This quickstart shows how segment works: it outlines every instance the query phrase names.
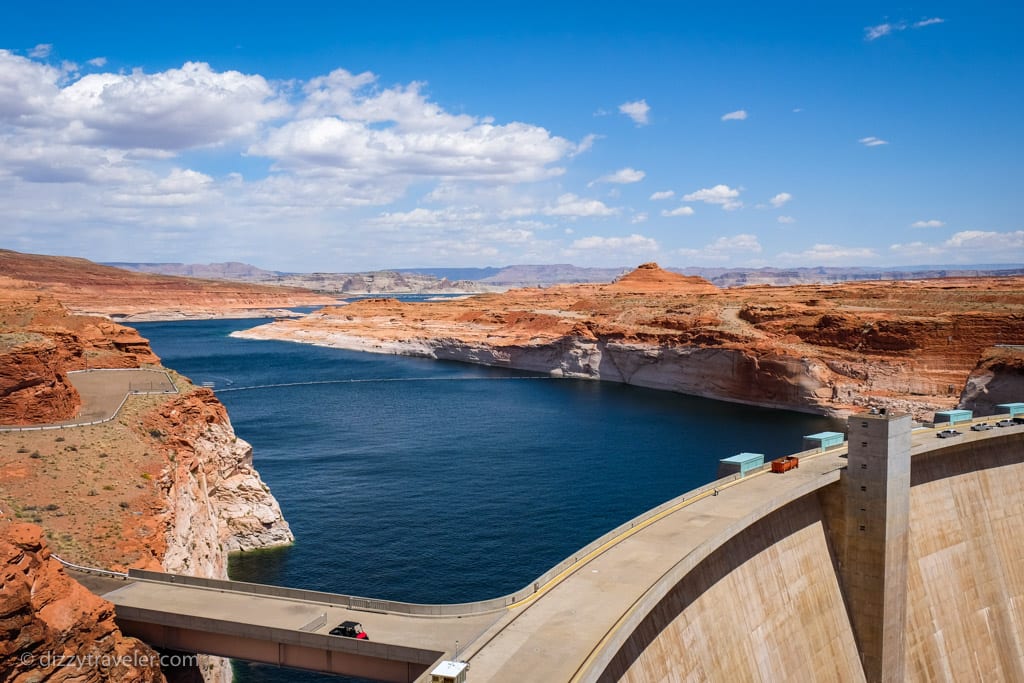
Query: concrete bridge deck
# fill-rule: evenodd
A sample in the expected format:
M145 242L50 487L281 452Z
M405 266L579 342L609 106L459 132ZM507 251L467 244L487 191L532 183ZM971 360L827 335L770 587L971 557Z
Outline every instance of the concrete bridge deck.
M596 681L642 619L692 570L741 531L783 507L839 480L841 468L846 467L845 446L819 454L802 453L799 468L780 475L765 471L724 479L675 499L605 535L515 595L464 605L412 605L266 587L165 576L133 581L104 596L116 604L118 619L130 627L126 630L160 646L394 681L425 680L424 672L440 657L451 658L456 639L462 644L461 658L470 662L472 681ZM937 440L937 429L915 430L912 440L913 457L950 446L1020 436L1023 426L972 432L962 425L963 436ZM362 622L373 640L368 642L326 635L329 629L348 618ZM285 595L261 595L257 592L281 592ZM182 585L191 581L207 586Z

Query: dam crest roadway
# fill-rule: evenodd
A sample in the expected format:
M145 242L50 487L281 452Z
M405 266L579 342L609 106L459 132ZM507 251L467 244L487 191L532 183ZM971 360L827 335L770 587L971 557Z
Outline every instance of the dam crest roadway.
M436 663L456 658L470 664L468 681L650 681L688 678L720 680L891 680L892 667L906 668L899 680L1024 680L1024 577L1019 540L1024 534L1024 426L969 432L953 439L936 439L937 429L911 429L909 416L850 416L850 438L862 424L867 435L830 450L798 453L799 467L783 474L771 473L770 466L720 479L667 502L605 534L515 593L494 599L458 605L423 605L133 570L124 579L84 581L113 603L122 630L154 646L387 681L428 681ZM870 479L860 448L890 462L880 495L857 498L879 479ZM878 617L850 598L876 585L884 587L885 602ZM372 641L330 636L327 631L345 620L361 621ZM903 634L896 647L870 651L894 623ZM995 640L976 623L979 612L999 635ZM878 510L890 517L875 525Z

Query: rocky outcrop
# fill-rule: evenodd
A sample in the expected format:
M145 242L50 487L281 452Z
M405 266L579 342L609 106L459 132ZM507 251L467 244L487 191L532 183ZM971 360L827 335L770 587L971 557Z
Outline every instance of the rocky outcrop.
M79 395L62 370L61 355L54 341L38 333L9 333L0 333L0 425L21 425L56 421L72 417L81 404Z
M70 561L113 569L139 567L213 578L227 578L228 553L290 543L294 540L275 499L252 466L252 447L235 436L225 409L210 390L193 387L186 378L174 379L180 394L132 397L115 420L98 425L47 432L0 432L0 511L39 521ZM0 277L0 419L0 423L35 424L71 417L85 401L66 380L70 370L133 367L160 362L137 331L100 318L72 315L48 293L33 284ZM109 639L103 622L112 612L90 607L75 630L81 640L68 640L62 653L73 656L101 650L109 646L91 641ZM66 679L69 669L53 672L26 658L15 681L74 680L151 680L128 670L102 678ZM232 680L228 661L203 657L198 671L207 683ZM48 564L19 564L30 584L45 578ZM64 588L74 597L81 587L54 583L55 602ZM18 633L32 633L32 624L17 622ZM0 650L0 668L16 665Z
M135 566L149 566L169 572L208 578L227 579L228 553L291 544L294 538L277 502L252 465L252 447L246 442L236 437L224 407L209 389L196 389L190 393L167 402L145 415L142 424L143 431L156 440L166 463L158 481L159 497L162 507L157 516L166 533L147 548L151 561L136 561ZM201 656L201 669L205 683L230 683L232 676L230 661L221 658Z
M72 315L55 298L28 283L0 276L0 425L26 425L61 421L73 417L81 405L81 398L66 376L69 371L91 368L137 368L143 364L160 362L145 340L133 329L98 318Z
M360 350L425 356L626 383L736 402L839 416L871 404L910 412L920 419L952 406L985 347L1024 338L1024 278L852 283L834 286L752 287L721 290L705 280L664 271L655 264L645 264L608 285L581 285L517 290L448 302L402 303L387 299L364 300L344 307L325 308L300 320L280 321L235 334L240 337L289 340Z
M159 435L160 447L167 464L160 479L161 497L166 503L165 523L167 534L160 564L165 571L212 578L227 578L227 553L291 544L294 538L277 502L252 465L252 447L246 442L236 437L223 406L209 389L197 389L190 394L165 403L145 417L143 427L146 432ZM161 556L158 548L153 555Z
M987 349L970 375L960 398L959 408L974 410L979 415L993 414L1000 412L997 406L1004 403L1024 402L1024 346L1004 346Z
M115 624L113 605L91 593L68 576L59 562L51 557L40 528L33 525L0 521L0 680L22 683L45 683L63 681L79 683L123 682L152 683L165 681L156 652L140 641L124 636Z

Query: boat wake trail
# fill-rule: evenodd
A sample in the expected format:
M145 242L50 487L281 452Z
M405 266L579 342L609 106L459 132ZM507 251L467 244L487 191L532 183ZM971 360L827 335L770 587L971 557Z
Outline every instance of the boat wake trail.
M524 376L522 377L421 377L399 378L367 378L309 381L267 384L242 387L230 387L219 389L213 388L214 393L221 393L301 386L315 385L369 383L406 382L435 382L494 381L553 380L558 378L550 376Z

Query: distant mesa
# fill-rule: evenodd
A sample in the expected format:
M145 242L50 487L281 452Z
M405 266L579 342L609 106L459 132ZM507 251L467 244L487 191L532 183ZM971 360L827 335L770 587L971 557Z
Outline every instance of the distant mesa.
M646 293L717 293L719 288L704 278L693 276L688 276L664 270L657 263L649 262L640 265L633 271L622 276L609 285L608 289L624 292L631 291Z
M41 291L53 296L71 311L81 314L102 314L117 319L177 319L191 317L266 317L284 309L301 306L327 305L335 302L336 298L306 289L290 287L276 287L246 282L200 279L130 271L96 263L80 258L26 254L0 248L0 275L36 285Z

